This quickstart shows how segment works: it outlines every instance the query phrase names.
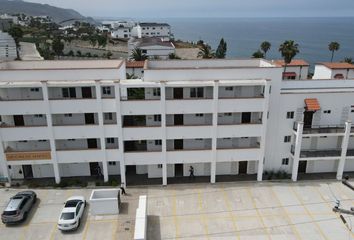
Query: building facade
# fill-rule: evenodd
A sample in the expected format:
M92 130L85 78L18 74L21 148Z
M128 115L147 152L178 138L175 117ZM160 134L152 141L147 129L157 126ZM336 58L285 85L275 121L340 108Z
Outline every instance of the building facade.
M354 143L351 122L354 115L353 93L354 79L338 80L331 79L321 80L283 80L283 67L262 59L245 60L190 60L148 61L144 63L144 74L142 79L126 79L125 61L110 60L102 61L64 61L6 62L0 64L0 107L1 111L0 146L0 175L13 179L50 177L59 182L63 177L96 175L102 173L106 182L111 175L120 175L122 183L140 174L144 174L149 178L160 178L165 186L169 178L189 175L189 168L193 165L195 176L209 176L212 184L222 175L252 174L261 182L264 170L283 170L292 174L292 180L297 181L298 173L335 172L340 179L344 171L354 171Z
M16 44L14 40L8 33L0 31L0 60L13 60L17 58L17 53Z

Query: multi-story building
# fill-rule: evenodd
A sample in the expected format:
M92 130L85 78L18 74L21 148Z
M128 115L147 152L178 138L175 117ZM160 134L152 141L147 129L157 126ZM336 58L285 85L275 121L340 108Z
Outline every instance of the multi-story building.
M0 60L13 60L17 58L17 51L16 44L13 38L7 33L0 31Z
M340 179L345 171L354 171L354 145L351 124L354 114L353 92L354 79L283 80L283 66L261 59L244 60L192 60L146 61L143 79L125 79L125 62L113 60L101 61L60 61L8 62L0 64L0 111L1 115L0 144L1 175L15 179L53 177L59 182L62 177L95 175L101 170L106 182L110 175L120 175L122 183L139 174L145 174L150 178L161 178L164 185L169 178L189 175L188 168L193 165L196 176L209 176L212 183L221 175L255 174L260 181L264 170L284 170L292 174L292 180L297 181L298 173L335 172ZM322 64L315 67L315 76L320 75Z

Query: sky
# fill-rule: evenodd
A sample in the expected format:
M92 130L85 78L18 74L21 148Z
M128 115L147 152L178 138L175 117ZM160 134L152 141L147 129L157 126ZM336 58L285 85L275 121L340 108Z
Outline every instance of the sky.
M31 2L44 3L60 7L73 9L86 16L99 17L119 17L142 18L198 17L331 17L354 16L354 0L131 0L42 0L24 0Z

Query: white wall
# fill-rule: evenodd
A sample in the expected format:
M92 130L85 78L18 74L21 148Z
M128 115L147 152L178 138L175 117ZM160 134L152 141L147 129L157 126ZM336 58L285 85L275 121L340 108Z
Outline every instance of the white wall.
M90 176L90 168L89 163L71 163L69 164L59 164L59 168L60 174L62 177L81 176Z

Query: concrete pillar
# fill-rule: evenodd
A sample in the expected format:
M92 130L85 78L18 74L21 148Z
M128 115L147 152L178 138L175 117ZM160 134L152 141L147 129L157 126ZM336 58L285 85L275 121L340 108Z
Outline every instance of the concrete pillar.
M95 83L96 100L98 108L97 110L99 126L100 130L100 142L101 148L102 164L103 170L104 182L108 182L109 178L108 169L108 165L106 153L106 145L105 136L104 125L103 121L104 121L103 117L101 89L101 85L99 80L96 80Z
M1 133L1 127L0 129L0 167L2 171L4 179L5 178L7 178L9 184L11 185L11 175L10 177L8 166L6 157L5 152L3 141Z
M161 112L160 110L161 116L161 129L162 135L161 133L162 139L162 165L162 181L164 186L167 185L167 148L166 129L166 89L165 82L161 82L160 95L161 101L160 99L161 107Z
M126 174L124 156L124 145L123 136L121 108L120 91L120 84L119 80L118 80L114 82L115 92L116 107L117 121L116 130L116 134L118 137L118 150L119 154L118 158L120 163L121 179L121 183L124 183L124 186L126 186Z
M298 122L297 125L297 129L295 143L294 156L292 170L292 181L297 181L297 177L298 173L299 162L301 150L302 141L303 127L303 122Z
M218 110L219 82L217 79L215 82L214 80L213 90L213 94L212 113L212 159L211 163L210 182L215 184L216 180L216 171L217 151L217 130L218 124L217 126L218 116Z
M257 177L257 181L262 181L264 167L265 151L266 137L267 131L268 113L269 109L270 89L270 83L271 82L267 81L265 83L263 96L264 94L264 105L262 115L262 133L260 143L260 157L258 161Z
M43 101L45 102L46 108L46 114L47 126L49 130L50 135L49 138L51 151L51 155L54 172L55 177L55 181L56 183L60 183L61 179L60 175L59 166L57 159L56 149L54 132L53 128L53 124L51 110L49 99L48 88L48 86L46 81L42 81L42 85Z
M337 180L342 180L343 174L346 158L348 146L350 136L351 128L351 121L347 121L345 124L345 131L344 136L342 140L341 151L341 155L338 166L337 175Z

